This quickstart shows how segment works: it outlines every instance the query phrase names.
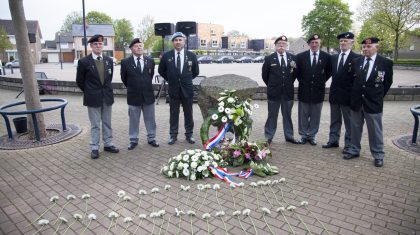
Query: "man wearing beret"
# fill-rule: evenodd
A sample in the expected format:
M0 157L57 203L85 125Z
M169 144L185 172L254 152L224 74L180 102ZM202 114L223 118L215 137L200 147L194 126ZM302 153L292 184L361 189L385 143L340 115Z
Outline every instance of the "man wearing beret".
M354 34L350 32L345 32L338 35L337 38L339 41L340 49L340 53L332 56L332 80L330 88L329 100L330 104L330 130L328 143L322 146L324 148L332 148L339 147L339 142L342 123L344 119L345 130L344 141L344 152L348 150L350 143L351 132L350 105L351 92L354 78L352 68L352 61L356 58L360 56L351 50L354 43Z
M194 125L192 104L193 106L193 85L192 80L199 75L199 67L196 55L184 48L185 44L185 36L182 32L177 32L172 35L171 39L174 49L164 53L160 61L158 69L159 74L167 81L169 86L170 108L170 137L168 143L170 145L174 144L177 140L179 120L180 105L182 104L184 115L185 134L187 142L194 145L193 131Z
M119 149L115 147L112 141L112 130L111 123L112 105L114 101L112 83L111 85L113 74L113 61L110 57L102 55L104 37L98 34L91 37L88 42L92 50L92 53L78 61L76 80L77 85L83 91L83 104L88 107L88 114L91 125L91 158L95 159L99 157L100 136L100 127L102 124L102 137L104 144L104 150L113 153L118 153Z
M375 37L372 37L362 40L362 48L363 56L354 60L352 64L355 78L351 94L351 103L350 101L352 123L351 121L351 145L342 158L347 160L359 157L361 148L360 143L365 120L367 127L370 151L374 158L374 165L377 167L382 167L384 163L384 152L382 120L383 104L383 100L393 82L393 62L377 54L379 47L378 43L379 39Z
M320 50L321 44L321 37L317 34L313 34L307 41L310 49L297 55L297 78L299 82L298 93L299 104L298 109L298 119L299 133L301 136L301 143L304 144L308 141L312 146L317 144L315 137L319 129L320 119L325 92L325 84L331 75L331 56L327 53Z
M129 138L130 142L128 146L128 150L132 150L138 145L139 125L141 113L143 112L143 118L147 132L147 136L148 144L154 147L159 147L158 143L155 139L156 132L155 111L155 107L154 103L155 99L152 83L155 65L154 60L148 57L144 56L144 45L139 38L135 38L131 42L129 46L132 52L132 56L126 58L121 61L121 68L120 72L122 81L127 88L127 99L129 119Z
M291 117L291 113L293 105L294 93L294 82L296 78L296 60L295 56L287 52L286 51L288 44L288 40L286 36L281 36L275 40L275 45L276 51L270 55L265 57L262 69L262 78L267 87L268 115L265 125L265 137L269 145L271 145L274 136L276 132L279 109L281 108L284 135L286 142L290 142L294 144L300 143L294 139L293 132L293 125Z

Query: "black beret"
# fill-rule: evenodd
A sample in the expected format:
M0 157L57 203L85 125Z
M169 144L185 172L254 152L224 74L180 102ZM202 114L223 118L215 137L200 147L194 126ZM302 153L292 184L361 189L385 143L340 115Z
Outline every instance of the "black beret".
M343 33L342 33L338 35L337 34L337 39L344 39L342 38L347 39L354 39L354 34L350 32L345 32Z
M313 34L307 41L308 45L311 41L315 40L320 39L322 38L317 34Z
M130 49L134 44L138 43L142 43L141 42L139 38L135 38L130 42L129 47Z
M365 38L362 42L362 44L370 44L377 43L381 40L379 38L373 37L368 37L370 38Z
M287 42L288 40L286 36L283 35L279 37L275 40L274 44L277 44L278 41L283 41Z
M88 43L99 42L103 42L103 37L104 39L103 35L97 34L93 36L88 40Z

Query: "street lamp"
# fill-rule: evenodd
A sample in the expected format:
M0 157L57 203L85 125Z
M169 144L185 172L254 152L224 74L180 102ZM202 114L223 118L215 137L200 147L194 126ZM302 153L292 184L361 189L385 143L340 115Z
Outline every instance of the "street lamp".
M61 32L58 32L59 44L60 61L61 66L61 70L63 70L63 65L62 63L63 59L61 47Z

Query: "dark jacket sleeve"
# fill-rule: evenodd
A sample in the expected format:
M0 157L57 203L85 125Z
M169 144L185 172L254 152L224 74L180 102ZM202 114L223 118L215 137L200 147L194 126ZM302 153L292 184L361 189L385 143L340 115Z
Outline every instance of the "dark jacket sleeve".
M158 68L158 72L166 81L168 80L167 75L167 70L166 59L167 61L166 56L167 55L165 52L161 58Z
M269 69L270 67L269 56L267 56L264 58L264 62L262 68L262 78L265 84L268 85L269 74L270 70Z
M155 63L153 58L150 58L150 61L152 66L151 70L151 74L152 80L154 75L155 69Z
M86 66L83 64L82 60L79 60L78 62L76 78L76 82L78 87L84 92L85 80L85 72Z
M199 75L199 67L196 55L194 53L190 53L192 54L193 62L192 75L193 73L193 79Z
M387 62L386 68L387 66L387 71L385 75L384 82L384 96L386 95L391 86L393 82L393 61L386 59L386 64Z
M121 80L126 87L127 87L127 74L126 61L125 59L121 61L121 71L120 69Z

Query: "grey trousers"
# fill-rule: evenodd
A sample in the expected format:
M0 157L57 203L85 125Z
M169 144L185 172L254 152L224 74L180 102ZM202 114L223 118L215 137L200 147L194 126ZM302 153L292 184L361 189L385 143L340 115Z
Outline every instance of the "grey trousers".
M330 117L330 122L329 143L339 143L341 128L343 120L344 120L345 132L344 149L348 149L350 144L351 132L350 108L349 106L348 106L336 104L331 104L330 102L330 110L331 108Z
M322 102L318 103L307 103L299 101L298 110L298 123L299 135L300 133L302 139L315 139L316 134L317 134L319 129L321 112L323 104Z
M281 106L282 119L283 125L284 136L286 140L290 140L294 138L293 135L293 125L291 117L291 113L294 101L293 100L285 101L282 99L278 101L268 100L268 116L265 125L265 138L269 140L273 139L276 132L277 126L278 114Z
M113 146L112 139L113 138L112 134L111 119L112 109L112 105L103 104L102 107L88 107L88 114L91 125L91 141L90 145L92 150L98 150L100 146L100 126L102 123L102 137L105 147Z
M156 133L155 110L155 104L153 103L149 105L134 106L130 105L129 106L128 112L129 118L129 136L130 142L138 143L139 137L138 139L141 113L143 110L143 118L147 133L147 138L148 142L149 142L155 139Z
M383 148L384 148L383 139L382 117L382 113L375 114L371 114L364 112L363 108L359 111L355 111L351 110L351 120L352 118L351 127L351 145L348 152L352 154L359 154L361 149L361 143L360 145L363 130L364 120L366 120L366 124L368 132L369 145L371 153L375 159L383 159L385 154Z

